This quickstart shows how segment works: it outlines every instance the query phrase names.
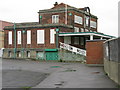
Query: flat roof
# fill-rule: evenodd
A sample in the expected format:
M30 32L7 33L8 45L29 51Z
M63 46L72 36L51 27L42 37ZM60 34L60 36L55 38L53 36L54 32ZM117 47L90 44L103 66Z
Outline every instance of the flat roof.
M59 33L59 36L80 36L84 35L82 36L90 35L99 36L109 38L116 38L116 37L109 35L101 33L95 32L72 32L68 33Z

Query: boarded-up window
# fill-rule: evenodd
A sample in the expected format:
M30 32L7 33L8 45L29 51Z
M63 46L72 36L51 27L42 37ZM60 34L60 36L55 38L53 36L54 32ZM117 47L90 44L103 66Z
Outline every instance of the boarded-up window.
M82 18L83 17L75 15L74 18L75 23L82 24L83 23Z
M12 44L12 31L9 31L8 34L8 43L11 44Z
M27 31L27 44L31 44L31 31Z
M97 27L95 26L97 26L95 21L90 21L90 27L95 28Z
M50 43L53 44L55 43L55 30L54 29L50 29Z
M37 44L44 44L45 40L44 42L45 39L44 34L44 30L37 30Z
M21 44L21 31L17 31L17 43L20 44Z

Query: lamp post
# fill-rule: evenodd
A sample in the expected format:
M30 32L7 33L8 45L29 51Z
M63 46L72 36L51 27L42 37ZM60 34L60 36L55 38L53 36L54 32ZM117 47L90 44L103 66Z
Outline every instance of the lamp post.
M14 22L14 59L16 59L16 24Z
M56 28L56 47L58 50L59 41L58 43L59 39L58 35L59 29L59 28Z
M23 36L22 34L23 38L22 41L23 39L22 44L22 56L24 59L24 38L25 40L24 35L26 32L26 30L24 28L22 31Z

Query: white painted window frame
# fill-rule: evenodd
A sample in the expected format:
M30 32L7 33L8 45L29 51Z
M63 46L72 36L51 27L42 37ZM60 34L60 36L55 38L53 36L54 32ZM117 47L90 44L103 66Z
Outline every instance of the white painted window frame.
M55 42L55 29L50 29L50 44L54 44Z
M27 30L27 44L31 44L31 30Z
M74 22L79 24L83 24L83 18L80 16L74 15Z
M45 30L37 30L37 44L45 44Z
M52 23L59 23L59 15L52 15Z
M8 44L11 45L12 43L12 31L9 31L8 34Z
M97 22L93 21L90 21L90 27L95 28L97 27Z
M22 35L21 31L17 31L17 44L21 44L21 39L22 39L21 35Z

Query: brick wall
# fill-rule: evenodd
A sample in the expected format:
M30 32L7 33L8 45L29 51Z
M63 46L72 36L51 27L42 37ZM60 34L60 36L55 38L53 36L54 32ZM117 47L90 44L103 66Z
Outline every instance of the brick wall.
M87 41L86 46L87 55L86 59L86 63L89 64L103 64L103 44L104 40L95 40L91 41Z
M57 29L55 28L31 28L33 29L29 29L27 30L31 30L31 44L27 44L27 33L22 34L24 33L22 33L21 38L22 36L22 41L21 42L23 43L18 45L17 43L16 48L52 48L50 49L55 48L56 48L56 33L55 36L55 43L54 44L50 44L50 29ZM14 48L14 41L15 40L14 35L14 30L5 30L5 42L4 40L5 46L4 44L5 48ZM37 44L37 30L45 30L45 44ZM13 44L11 45L8 44L8 32L11 31L12 31L13 35L12 37L13 43L12 41ZM60 27L59 29L61 30L58 32L73 32L73 30L71 29ZM15 31L21 31L24 29L18 29ZM16 44L17 42L17 33L16 35ZM60 42L60 37L59 40Z

